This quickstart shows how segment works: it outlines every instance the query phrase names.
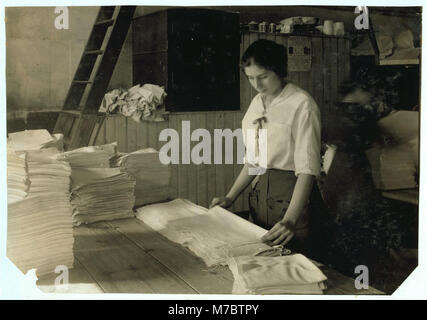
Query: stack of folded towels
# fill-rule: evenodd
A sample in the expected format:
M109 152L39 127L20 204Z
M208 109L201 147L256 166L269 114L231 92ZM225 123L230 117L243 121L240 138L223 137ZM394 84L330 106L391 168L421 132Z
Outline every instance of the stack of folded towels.
M127 173L121 172L119 168L73 168L72 173L72 197L71 201L73 208L73 221L74 225L79 225L83 223L88 223L133 217L134 195L135 179Z
M24 152L18 153L8 148L7 153L7 176L8 198L8 203L14 202L22 199L26 197L29 184L29 182L26 170L26 153Z
M42 195L51 192L65 194L69 195L70 189L70 182L71 168L68 162L57 159L59 152L56 148L47 148L45 149L28 151L26 157L27 171L30 184L28 191L28 196L37 195Z
M116 156L117 152L117 143L113 143L104 145L84 147L65 152L60 154L57 158L69 162L72 168L110 168L110 160Z
M73 209L73 221L74 225L79 225L83 223L87 223L133 217L134 196L135 178L125 172L121 172L119 168L114 168L110 167L113 160L117 155L117 143L98 146L85 147L62 153L59 158L69 161L72 168L71 181L71 201Z
M35 196L31 196L8 204L8 211L7 255L24 274L29 270L35 268L38 276L54 272L57 266L62 265L72 268L74 263L73 248L74 240L73 235L69 195L58 192L50 192Z
M294 255L272 257L260 256L244 256L234 257L229 260L228 265L234 276L233 294L260 294L264 295L273 294L322 294L325 288L324 281L328 278L311 261L301 254L292 254Z
M151 148L143 149L128 154L124 154L117 158L116 162L116 166L120 167L120 170L129 174L136 178L135 193L135 204L136 206L165 201L171 197L170 183L171 175L171 166L162 164L159 159L159 152Z
M41 130L32 130L13 134L8 141L8 219L7 252L8 257L24 272L34 268L38 276L54 272L57 265L64 265L72 269L74 260L73 251L74 241L72 227L70 196L70 179L71 169L68 163L57 159L59 152L57 148L52 147L58 140L54 137L49 138L50 134Z

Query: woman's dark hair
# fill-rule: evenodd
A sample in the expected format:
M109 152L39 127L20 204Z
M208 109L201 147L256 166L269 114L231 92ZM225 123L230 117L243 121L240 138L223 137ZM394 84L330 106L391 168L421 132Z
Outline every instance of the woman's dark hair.
M285 47L273 41L261 39L254 42L247 48L242 57L241 62L241 68L247 67L254 63L266 69L274 72L280 77L287 77L287 51Z

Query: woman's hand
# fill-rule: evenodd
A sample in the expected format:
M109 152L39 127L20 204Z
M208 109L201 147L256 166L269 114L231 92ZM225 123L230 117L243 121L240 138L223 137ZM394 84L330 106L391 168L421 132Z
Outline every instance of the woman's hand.
M229 198L224 196L222 197L217 197L213 198L209 207L209 209L217 205L221 207L226 209L232 206L233 202L234 201Z
M295 232L295 228L293 224L291 222L282 220L274 225L261 239L264 242L270 245L286 245L294 236Z

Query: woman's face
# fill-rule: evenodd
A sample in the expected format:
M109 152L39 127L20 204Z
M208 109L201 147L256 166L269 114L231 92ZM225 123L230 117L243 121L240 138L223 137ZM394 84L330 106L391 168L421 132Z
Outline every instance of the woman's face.
M253 62L250 66L244 67L244 71L249 80L250 83L255 90L260 93L264 95L270 96L274 96L278 95L281 91L283 86L283 82L281 78L274 72L270 70L264 68Z

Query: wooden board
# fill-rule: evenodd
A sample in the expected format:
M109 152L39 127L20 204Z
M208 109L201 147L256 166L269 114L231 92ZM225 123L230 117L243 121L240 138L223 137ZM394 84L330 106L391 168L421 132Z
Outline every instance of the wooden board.
M105 119L106 133L105 137L106 139L106 143L110 143L117 142L116 133L116 127L115 116L109 116Z
M222 145L218 150L217 156L214 148L213 151L214 160L216 156L220 162L220 164L214 164L215 168L216 188L215 192L217 196L225 196L228 191L226 188L226 184L225 179L226 179L225 172L226 165L224 164L225 156L225 142L224 144L225 139L220 140L218 135L217 143ZM215 129L221 130L225 128L225 112L216 112L216 124ZM215 137L216 136L212 135L213 140L215 141ZM219 156L219 152L221 152L221 157Z
M114 293L171 293L190 294L196 292L174 273L156 260L122 234L114 229L106 223L98 223L87 226L81 226L74 228L75 240L74 248L76 257L105 292Z
M174 199L179 197L178 191L179 187L179 175L178 171L179 165L177 164L172 164L171 183L171 195ZM178 119L175 117L171 117L169 120L169 128L176 128L178 125Z
M104 117L103 121L102 121L100 130L99 131L98 136L97 136L94 144L97 145L101 145L106 144L106 118Z
M323 113L324 106L323 77L323 67L322 63L323 59L323 46L321 38L313 38L312 41L312 53L313 51L312 64L313 88L311 92L315 100L319 107L322 115Z
M39 278L37 282L37 287L44 293L80 293L84 294L95 293L105 293L102 289L79 261L75 258L74 267L75 268L69 269L69 281L68 286L55 286L55 280L60 274L50 274Z
M234 145L233 160L234 158L233 173L233 177L232 184L236 180L243 166L244 165L238 164L244 159L238 159L237 144L236 142ZM235 201L231 209L231 211L235 212L242 211L244 206L243 207L244 199L244 194L242 193ZM243 117L242 112L238 112L240 113L235 113L233 116L233 128L241 128L241 121Z
M207 188L208 180L207 178L208 174L207 167L208 169L208 164L204 164L196 165L197 185L197 203L202 206L208 207L209 203L211 199L208 198ZM195 126L197 128L206 129L207 125L207 121L206 117L202 114L198 114L196 117ZM197 145L198 142L194 143Z
M207 165L207 176L206 187L208 202L209 205L213 198L217 196L216 189L216 166L214 163L214 140L213 133L216 126L216 118L215 113L209 113L206 117L206 128L211 134L211 164Z
M240 81L241 101L241 105L240 103L241 110L245 112L248 108L250 104L253 97L252 89L250 84L247 78L242 69L240 71ZM241 55L244 53L251 43L251 39L250 39L249 35L244 34L242 37L242 48Z
M323 55L324 59L323 59L325 63L323 69L323 98L324 96L322 113L321 115L322 117L322 133L325 134L328 132L329 124L329 117L332 104L332 61L333 61L331 53L331 47L330 38L323 38Z
M127 148L126 152L133 152L138 150L137 147L137 126L140 124L128 117L127 122Z
M237 140L236 138L233 138L232 143L232 150L227 149L226 141L224 138L223 142L224 148L223 146L224 154L224 167L223 169L225 178L224 181L225 192L224 195L229 191L232 186L234 182L234 166L237 162L236 158ZM234 132L234 113L230 113L226 112L228 113L224 113L224 126L221 128L231 130L231 132ZM230 152L232 157L232 163L228 164L225 160L228 152Z
M349 277L343 275L336 271L329 268L324 267L320 267L323 273L327 276L328 280L326 282L327 289L324 293L328 295L359 295L357 294L364 295L383 295L384 293L370 286L368 289L357 289L355 286L355 281Z
M175 273L181 279L199 293L206 294L225 294L231 292L233 277L230 270L226 267L221 267L208 269L204 263L200 258L196 257L187 249L170 241L149 227L139 220L123 219L125 220L116 220L109 223L115 228L139 247Z
M148 138L149 134L148 127L146 122L140 122L142 123L138 123L136 127L137 145L137 150L147 148L149 144L148 142ZM130 133L131 132L127 133L130 134Z
M128 151L128 147L127 142L128 144L127 137L127 133L128 135L127 128L127 122L132 120L120 115L121 116L116 116L114 117L115 123L115 128L116 132L115 134L117 143L118 151L121 152L126 152Z
M191 140L191 135L193 131L197 129L197 117L198 113L188 113L186 119L190 124L190 164L186 166L187 168L188 191L188 199L194 203L200 203L198 200L198 189L197 168L199 165L194 164L191 159L191 151L197 142Z
M177 188L178 192L178 196L181 198L189 198L188 179L188 168L189 164L183 163L182 156L185 151L183 146L182 139L182 122L186 120L186 116L178 115L177 118L176 127L170 127L177 131L180 139L179 150L179 161L180 165L177 166L178 170L178 184Z

